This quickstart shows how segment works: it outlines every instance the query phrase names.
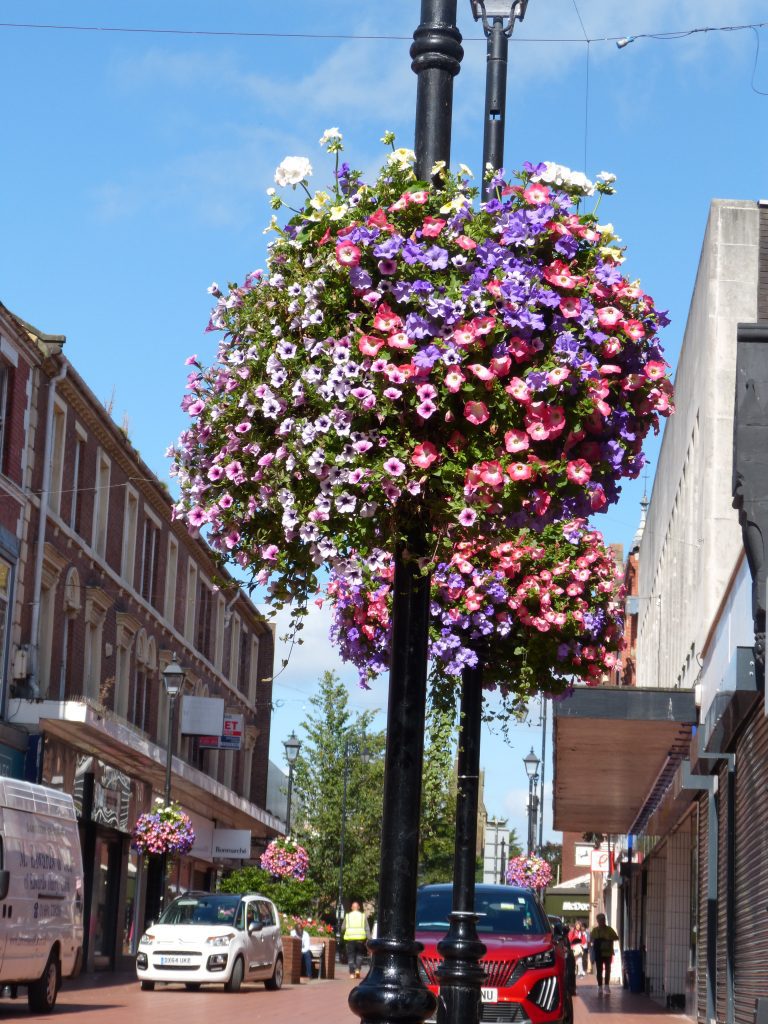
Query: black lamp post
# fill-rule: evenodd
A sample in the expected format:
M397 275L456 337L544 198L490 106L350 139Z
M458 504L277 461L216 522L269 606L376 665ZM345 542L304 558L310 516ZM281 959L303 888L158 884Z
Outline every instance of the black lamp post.
M470 0L474 19L481 22L487 41L487 56L483 159L483 179L482 196L484 201L489 198L489 184L486 180L485 173L489 165L495 170L503 166L508 49L509 39L513 32L515 21L524 19L528 0Z
M504 839L502 837L501 844L501 867L499 875L499 884L506 884L506 870L507 866L506 861L506 844Z
M350 737L346 736L344 747L343 780L339 858L339 877L336 912L338 941L341 942L344 913L343 889L344 885L344 868L347 798L349 775L350 754L353 752ZM372 756L371 752L365 743L365 739L363 736L362 745L358 750L359 758L363 765L367 765L370 761Z
M171 801L172 768L173 748L175 736L175 721L176 699L183 688L185 679L185 671L179 664L174 653L171 660L162 672L163 682L168 702L168 727L164 797L165 806L169 805ZM164 909L166 880L167 855L164 851L161 857L160 872L160 909Z
M532 747L530 752L523 760L529 783L528 822L528 854L534 854L536 845L536 823L537 797L535 793L535 788L538 782L538 770L540 762Z
M367 1024L419 1024L435 1012L435 999L419 978L417 958L420 947L415 938L419 830L424 741L430 589L430 576L419 567L419 560L429 558L427 539L428 522L413 528L407 543L396 544L392 618L393 626L388 705L380 867L378 936L368 944L372 954L371 968L365 980L349 996L349 1007ZM428 181L435 161L450 162L453 79L459 71L463 52L456 22L457 0L421 0L421 22L415 32L411 49L412 67L418 78L415 130L416 177Z
M288 739L283 742L286 760L288 765L288 788L287 801L286 824L286 834L290 836L291 824L292 794L293 784L293 775L294 769L301 747L301 742L295 734L293 730Z

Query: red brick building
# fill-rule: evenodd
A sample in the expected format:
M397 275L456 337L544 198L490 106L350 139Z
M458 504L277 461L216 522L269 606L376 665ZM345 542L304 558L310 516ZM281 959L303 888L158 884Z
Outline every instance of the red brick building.
M0 479L0 611L5 617L0 653L3 683L0 722L0 767L73 792L80 817L85 871L86 967L114 967L133 953L147 904L156 905L160 883L157 866L147 866L130 848L131 825L164 789L170 715L161 672L174 657L185 671L184 696L220 698L241 739L241 749L211 749L198 736L183 733L179 715L173 739L172 795L192 817L198 837L190 855L173 864L169 891L208 887L222 862L216 855L216 829L250 831L253 856L282 825L265 809L274 652L274 632L204 542L170 519L171 497L63 354L64 338L44 335L0 306L0 400L3 404Z

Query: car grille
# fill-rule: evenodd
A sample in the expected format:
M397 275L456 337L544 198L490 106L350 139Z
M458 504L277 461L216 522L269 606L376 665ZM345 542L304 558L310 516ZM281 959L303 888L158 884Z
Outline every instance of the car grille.
M505 988L515 984L527 969L520 961L508 960L485 960L479 961L486 974L484 985L496 988ZM438 985L437 969L442 961L441 957L431 957L421 956L419 960L419 971L422 981L430 985Z
M530 1024L530 1020L521 1005L517 1003L499 1003L497 1004L483 1004L481 1010L481 1020L485 1022L499 1022L499 1024Z
M153 969L159 971L187 972L200 970L200 964L186 965L169 965L153 964Z

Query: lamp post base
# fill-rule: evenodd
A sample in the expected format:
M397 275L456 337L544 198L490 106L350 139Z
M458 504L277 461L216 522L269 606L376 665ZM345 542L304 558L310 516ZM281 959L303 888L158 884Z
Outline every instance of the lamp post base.
M481 1020L481 987L486 978L485 971L480 965L479 961L486 951L486 947L477 937L476 925L477 915L474 911L452 911L449 920L449 931L437 948L444 958L437 970L440 992L437 1016L438 1024L467 1024Z
M349 994L349 1008L361 1018L361 1024L421 1024L435 1015L436 997L423 985L418 973L418 955L423 947L419 942L380 938L369 941L368 946L372 954L372 964L370 972L362 983Z

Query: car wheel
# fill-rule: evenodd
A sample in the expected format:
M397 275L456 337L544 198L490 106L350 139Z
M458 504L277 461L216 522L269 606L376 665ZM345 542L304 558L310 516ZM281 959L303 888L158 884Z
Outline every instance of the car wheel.
M141 983L141 991L154 991L155 987L155 981L150 981L143 980Z
M225 991L235 993L239 991L243 982L244 972L244 968L242 958L238 957L233 967L232 973L229 979L225 984Z
M42 1014L51 1012L55 1004L59 987L60 971L58 960L53 952L52 952L41 977L28 985L28 1004L31 1012Z
M265 987L269 990L278 990L282 987L283 979L283 958L279 955L276 960L272 977L269 979L265 980Z
M189 983L185 983L185 987L187 991L199 991L201 987L201 983L187 982Z

